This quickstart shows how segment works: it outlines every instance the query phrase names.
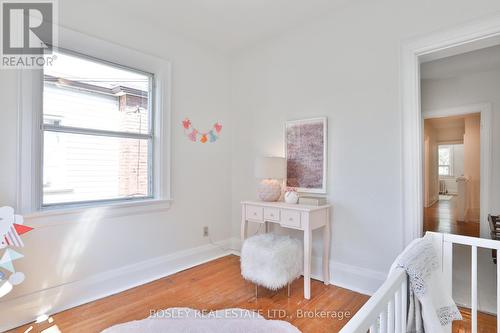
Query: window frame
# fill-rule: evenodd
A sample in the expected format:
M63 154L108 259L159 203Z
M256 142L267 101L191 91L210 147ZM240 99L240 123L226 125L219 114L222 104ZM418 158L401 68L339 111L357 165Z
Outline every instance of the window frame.
M438 176L441 177L453 177L454 171L453 166L454 150L452 145L438 145ZM440 147L448 149L449 157L449 164L439 164L439 151ZM443 175L439 173L439 168L442 167L448 167L448 174L444 175Z
M147 72L91 56L60 47L58 47L57 52L69 55L129 71L148 76L150 80L150 93L148 97L148 134L129 132L131 133L116 131L67 126L48 125L44 123L43 96L43 91L45 83L44 73L42 68L43 81L42 88L41 129L41 136L40 140L42 157L40 166L41 170L40 183L38 187L40 201L39 205L42 210L52 208L79 207L83 205L101 205L109 203L149 200L155 198L154 175L155 175L154 160L155 151L154 147L155 143L154 137L155 109L155 105L154 101L155 97L155 77L154 73ZM54 132L99 136L147 140L150 144L148 156L148 195L141 197L134 197L114 198L97 200L74 201L66 203L62 203L44 204L43 200L44 196L43 185L44 173L43 175L44 165L43 155L45 146L44 137L45 131Z
M172 200L171 193L171 63L166 60L96 38L68 29L60 27L59 49L63 52L86 56L91 59L143 73L153 74L151 103L152 109L150 124L153 137L151 141L151 184L152 188L151 197L111 199L59 205L42 206L43 176L42 178L43 154L42 144L43 136L43 92L44 78L42 69L23 70L18 72L18 129L17 182L16 205L19 212L27 216L70 214L82 214L91 208L106 208L104 215L113 214L114 208L119 207L129 215L135 212L142 213L151 210L168 209Z

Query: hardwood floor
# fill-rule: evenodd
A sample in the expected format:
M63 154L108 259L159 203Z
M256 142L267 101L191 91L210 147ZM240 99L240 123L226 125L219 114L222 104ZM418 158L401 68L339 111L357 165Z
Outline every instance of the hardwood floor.
M478 313L478 333L496 333L496 316L491 315L482 313ZM460 308L461 313L464 320L460 321L455 321L453 324L453 328L452 333L468 333L472 332L471 329L471 316L470 309Z
M259 288L259 299L255 299L255 290L253 285L243 280L240 274L239 256L227 256L210 262L100 300L96 301L53 315L53 322L33 325L26 325L10 332L25 332L30 326L34 326L30 333L40 332L44 329L56 326L61 333L87 332L98 332L115 324L148 317L151 310L159 310L171 307L187 307L210 310L236 307L248 309L263 310L263 314L266 318L287 320L304 332L338 332L347 322L349 318L333 318L333 314L351 316L368 300L367 296L334 286L326 286L320 281L312 280L312 300L303 299L303 279L295 281L292 285L291 298L286 297L286 288L276 292L267 291L263 288ZM330 318L315 318L314 311L329 311ZM285 310L287 316L283 318L274 310ZM306 311L312 318L304 318L300 311Z
M469 214L466 218L466 222L460 222L456 220L456 203L457 199L454 195L450 200L440 200L430 207L424 209L424 231L432 231L446 233L456 234L475 237L479 237L480 234L479 217L478 213Z
M8 332L51 333L97 332L116 324L145 318L150 315L150 310L159 310L171 307L188 307L207 310L212 310L235 307L262 311L263 315L269 319L279 319L289 321L305 333L338 332L361 307L368 300L367 296L335 286L327 286L316 280L312 280L312 297L310 301L303 298L303 284L301 279L293 283L291 297L287 298L285 290L274 292L259 288L259 298L255 299L254 286L241 278L239 264L239 256L227 256L210 262L117 294L55 314L49 320L39 324L29 324ZM479 333L495 333L496 317L479 314ZM470 333L470 314L464 309L465 322L455 322L453 333ZM331 317L323 319L318 311L324 311Z

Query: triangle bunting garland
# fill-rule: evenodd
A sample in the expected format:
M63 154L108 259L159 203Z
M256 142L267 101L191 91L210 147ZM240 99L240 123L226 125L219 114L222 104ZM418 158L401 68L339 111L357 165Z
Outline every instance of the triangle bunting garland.
M185 134L190 141L196 142L207 143L207 142L214 143L219 139L219 136L222 129L222 125L218 122L213 125L213 128L207 131L200 131L197 129L192 127L191 121L187 118L181 122L184 129Z

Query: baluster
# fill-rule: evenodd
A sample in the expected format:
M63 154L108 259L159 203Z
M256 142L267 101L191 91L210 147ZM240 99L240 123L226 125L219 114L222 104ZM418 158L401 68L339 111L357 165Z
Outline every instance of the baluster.
M395 296L394 300L395 310L395 317L394 330L397 331L398 331L401 326L401 319L403 311L402 312L401 305L401 298L402 300L401 293L401 289L399 290L397 290Z
M394 331L395 325L394 327L395 322L394 305L394 301L392 300L390 300L388 304L388 311L387 309L388 314L387 318L388 318L387 328L387 332L390 333L394 333Z
M401 287L401 305L400 309L401 313L401 326L398 326L400 330L400 332L406 332L407 320L407 311L408 313L407 306L407 291L408 293L407 286L407 278L406 276Z
M387 333L387 310L385 310L379 315L380 321L380 328L379 332L382 333Z
M472 253L471 278L471 301L472 305L471 312L472 321L471 326L472 333L477 333L477 247L473 245L471 249Z

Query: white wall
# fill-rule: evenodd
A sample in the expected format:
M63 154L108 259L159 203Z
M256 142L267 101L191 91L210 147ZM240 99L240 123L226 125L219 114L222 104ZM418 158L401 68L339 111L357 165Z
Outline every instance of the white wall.
M20 319L32 320L43 311L51 313L69 299L64 293L42 295L35 292L43 289L61 291L55 287L68 283L99 280L104 272L131 266L156 258L207 244L209 239L202 237L202 226L208 225L213 240L224 240L230 237L230 212L228 208L231 192L231 118L228 106L229 78L228 57L166 32L157 30L146 22L137 22L133 17L115 16L114 12L79 1L60 1L60 15L63 26L148 53L171 61L173 70L172 85L172 189L174 202L168 211L102 219L97 216L91 216L81 221L64 221L45 225L36 221L27 222L42 224L24 237L26 247L21 251L26 257L15 262L16 269L25 273L27 278L24 283L16 287L13 292L0 301L0 331ZM14 70L2 70L0 74L0 138L3 143L0 147L0 205L16 205L16 197L17 75ZM184 137L181 122L186 117L190 117L195 127L210 128L217 120L224 125L220 139L216 144L194 144ZM86 286L79 295L73 295L69 302L87 299L93 287ZM29 293L34 293L28 299L30 303L18 308L13 305ZM125 281L123 285L136 283L141 281ZM171 269L167 264L163 271ZM98 291L104 294L108 291Z
M332 280L337 281L348 275L345 264L349 265L349 271L358 273L368 280L373 280L374 272L386 273L391 263L403 247L401 211L401 125L399 67L400 50L402 43L413 37L460 24L500 10L500 3L488 0L474 1L355 1L349 6L327 15L313 24L300 27L279 38L244 50L232 63L232 107L238 114L234 126L233 155L232 209L233 235L238 235L240 209L239 200L255 197L255 182L252 172L253 159L261 154L283 154L283 125L286 120L322 116L327 116L329 125L328 172L328 199L334 205L332 217ZM320 256L321 242L316 236L313 248L313 256Z

